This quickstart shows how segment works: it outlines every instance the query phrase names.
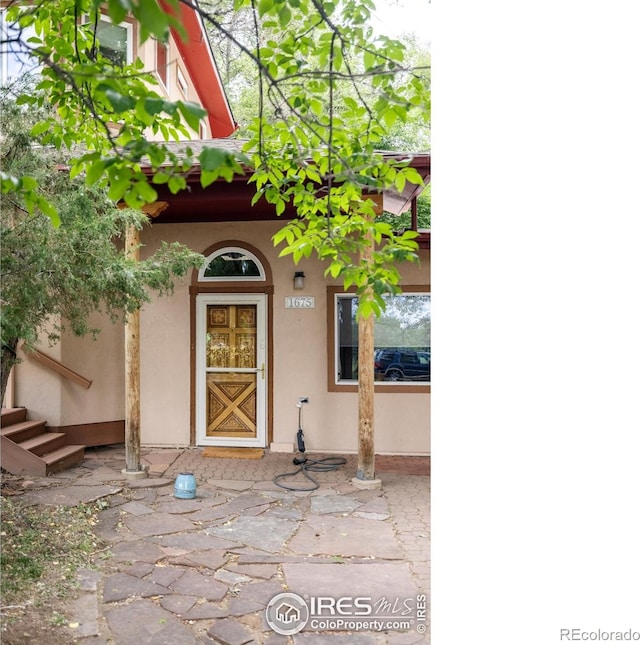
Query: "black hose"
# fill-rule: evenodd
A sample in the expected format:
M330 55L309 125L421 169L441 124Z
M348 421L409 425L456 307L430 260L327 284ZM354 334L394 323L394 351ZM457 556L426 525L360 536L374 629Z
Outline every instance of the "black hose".
M302 464L296 471L277 475L273 478L273 482L278 486L287 490L296 491L312 491L319 488L319 484L308 472L327 472L336 470L340 466L346 464L346 458L338 457L329 457L317 460L313 460L303 457L301 458L294 458L294 465ZM295 487L279 482L282 478L294 476L302 472L305 477L313 483L312 487Z

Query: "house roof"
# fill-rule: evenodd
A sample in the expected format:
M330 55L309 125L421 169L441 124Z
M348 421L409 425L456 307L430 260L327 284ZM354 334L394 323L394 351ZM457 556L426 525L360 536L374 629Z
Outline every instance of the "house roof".
M409 160L409 166L417 170L424 182L422 186L409 183L406 184L402 192L390 189L383 191L383 209L394 214L399 215L407 211L411 207L412 201L420 195L430 180L430 153L412 153L393 151L381 151L385 158L389 159L404 160Z
M173 27L171 31L182 58L188 70L202 105L207 111L211 132L214 137L227 137L237 130L238 126L233 117L217 67L202 19L196 8L198 2L194 2L195 7L184 3L179 4L179 20L187 35L186 40L182 39L179 33ZM165 12L175 15L173 10L162 0L160 4Z
M200 185L200 168L196 163L187 176L188 188L173 195L165 184L153 186L158 193L158 202L162 202L162 209L152 221L156 223L250 221L285 219L294 219L297 215L293 206L288 205L281 217L276 214L274 206L262 198L252 206L251 202L255 192L255 185L248 182L251 171L248 167L246 175L236 174L231 182L221 179L204 188ZM186 147L190 147L195 157L206 147L213 147L232 152L241 152L246 141L238 139L212 139L166 143L167 147L178 153ZM425 187L408 183L402 193L391 190L383 191L383 208L395 214L399 214L409 209L413 201ZM430 179L430 153L410 153L394 151L380 151L386 159L408 160L410 166L416 169L427 185ZM429 248L430 233L422 232L417 241L422 248Z

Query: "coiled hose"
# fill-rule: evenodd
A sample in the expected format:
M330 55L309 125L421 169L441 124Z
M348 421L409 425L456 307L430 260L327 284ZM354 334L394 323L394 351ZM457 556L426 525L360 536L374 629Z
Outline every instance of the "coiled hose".
M273 482L278 486L287 490L296 491L312 491L319 488L319 484L308 472L327 472L336 470L340 466L346 464L346 459L341 457L329 457L317 460L312 460L305 457L295 457L293 463L301 466L296 470L289 473L285 473L277 475L273 478ZM305 478L311 482L311 487L299 487L283 483L281 479L288 477L298 476L299 472L303 474Z

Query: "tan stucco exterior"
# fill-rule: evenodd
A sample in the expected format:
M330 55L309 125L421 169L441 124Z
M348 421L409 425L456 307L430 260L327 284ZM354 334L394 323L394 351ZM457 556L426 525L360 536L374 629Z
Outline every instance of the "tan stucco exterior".
M153 253L163 240L178 241L199 252L226 240L239 240L260 251L270 266L273 278L272 356L268 357L272 368L272 441L267 447L278 450L292 449L298 422L298 397L308 396L311 402L302 409L307 451L357 452L358 392L330 392L328 386L327 318L327 286L339 283L323 278L324 266L315 260L306 260L295 266L289 258L278 258L279 249L273 247L270 236L282 226L278 221L263 222L164 224L149 227L142 233L142 257ZM174 296L154 300L142 309L141 319L141 440L143 445L166 446L185 446L190 444L191 414L191 316L189 289L191 275L176 281ZM46 415L50 424L63 426L111 421L124 418L124 345L122 324L93 320L103 330L97 341L66 336L52 353L67 366L94 381L90 389L86 390L28 361L18 366L16 404L26 406L35 415ZM375 449L377 453L422 455L430 454L430 395L426 387L418 392L375 392ZM425 285L430 284L429 251L420 251L421 265L407 264L403 269L404 284ZM284 296L300 295L315 296L314 309L285 309ZM292 280L296 269L306 273L305 289L294 293Z
M151 89L172 101L189 101L200 104L200 99L192 79L179 52L175 39L172 34L167 41L167 51L166 84L158 71L158 63L156 53L157 42L153 39L149 39L143 44L136 47L135 54L143 61L145 70L153 73L159 83ZM192 132L192 138L208 138L211 134L210 129L206 120L202 120L200 133L187 128ZM148 128L146 135L149 140L163 140L160 132L154 134L152 130ZM181 88L178 78L178 69L180 70L181 76L185 83L185 87Z

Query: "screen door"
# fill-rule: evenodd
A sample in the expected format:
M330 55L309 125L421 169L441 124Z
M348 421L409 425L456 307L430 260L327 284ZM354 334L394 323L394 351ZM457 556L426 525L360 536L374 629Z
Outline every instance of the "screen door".
M264 447L266 435L265 401L266 383L266 361L265 296L261 294L219 295L208 294L198 296L196 308L197 312L196 411L198 445L242 446Z

